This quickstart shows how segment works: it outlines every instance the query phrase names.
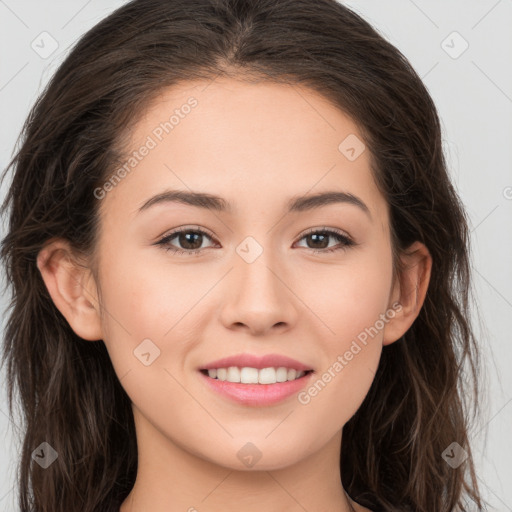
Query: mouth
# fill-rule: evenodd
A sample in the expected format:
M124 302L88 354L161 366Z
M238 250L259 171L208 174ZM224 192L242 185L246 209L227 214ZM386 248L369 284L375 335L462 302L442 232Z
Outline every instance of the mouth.
M227 368L200 369L198 373L204 383L213 393L226 399L244 406L265 407L276 405L290 399L308 385L313 377L314 370L305 370L299 371L295 369L282 367L257 369L252 367L229 367Z
M277 368L271 367L260 369L248 367L241 368L232 366L227 368L209 369L200 369L201 373L213 380L224 381L231 383L253 385L257 384L264 385L268 385L293 381L305 378L315 370L311 370L299 371L292 368L279 367Z

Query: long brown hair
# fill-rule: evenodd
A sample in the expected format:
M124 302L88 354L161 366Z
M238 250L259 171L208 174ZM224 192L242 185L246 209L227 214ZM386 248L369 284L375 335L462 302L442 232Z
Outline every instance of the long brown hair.
M1 212L9 211L8 230L0 249L12 295L3 348L3 364L7 362L9 405L12 416L14 392L18 393L23 415L23 440L18 473L19 503L22 511L53 512L77 510L84 512L116 510L134 485L137 469L137 447L131 404L116 375L103 342L84 341L76 335L53 303L36 266L36 255L50 238L68 239L79 254L95 254L99 202L93 191L105 181L121 158L123 137L157 93L181 81L231 76L308 86L326 97L355 120L370 151L374 178L389 204L394 255L418 239L427 246L434 261L426 300L416 321L400 340L384 347L375 380L359 410L344 427L340 462L342 483L351 497L372 510L430 512L466 511L469 500L482 507L468 436L470 424L477 412L479 354L470 321L470 269L468 228L466 213L448 177L441 141L440 123L433 100L406 58L357 14L332 0L133 0L109 15L79 40L38 99L23 126L21 143L3 176L11 169L14 175ZM60 454L46 471L31 461L31 453L45 440ZM469 455L457 468L443 460L443 452L456 441Z

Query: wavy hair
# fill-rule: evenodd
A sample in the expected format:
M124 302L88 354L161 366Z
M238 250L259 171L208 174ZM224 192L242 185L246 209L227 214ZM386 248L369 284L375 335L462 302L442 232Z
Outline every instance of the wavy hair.
M23 512L116 511L136 481L137 449L131 402L117 378L103 342L87 342L76 335L52 301L36 265L37 254L51 238L67 239L78 254L94 255L97 239L99 202L92 191L104 183L122 157L127 131L162 90L180 82L222 76L306 86L322 95L355 120L370 152L372 173L389 206L394 259L415 240L425 244L433 258L431 279L424 305L412 326L400 340L384 347L375 380L357 413L344 425L340 464L342 484L353 499L374 511L447 512L466 509L469 500L482 508L468 434L479 404L479 352L470 318L471 294L468 220L465 210L449 178L437 111L428 91L406 58L359 15L333 0L134 0L117 9L79 39L37 100L24 123L15 152L1 180L12 170L12 181L0 212L10 214L0 255L5 266L8 286L12 292L3 342L2 364L7 363L8 398L11 417L16 398L22 409L23 433L17 478L19 506ZM46 439L59 454L58 459L45 471L32 462L31 453ZM469 457L456 469L446 463L441 454L455 441L465 449Z

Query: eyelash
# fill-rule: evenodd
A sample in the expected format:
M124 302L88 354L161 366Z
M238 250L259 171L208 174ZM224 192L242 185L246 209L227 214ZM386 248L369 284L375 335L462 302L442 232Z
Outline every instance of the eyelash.
M174 254L185 254L189 256L197 255L205 249L186 250L173 247L169 245L170 241L178 235L182 233L194 233L204 235L213 240L213 235L198 226L194 228L186 228L178 229L170 233L154 244L163 246L166 251L170 251ZM357 245L351 238L339 231L325 228L320 229L316 228L312 228L303 234L299 239L299 241L311 234L326 234L331 236L343 245L325 249L308 249L316 253L329 253L341 250L345 250L350 247Z

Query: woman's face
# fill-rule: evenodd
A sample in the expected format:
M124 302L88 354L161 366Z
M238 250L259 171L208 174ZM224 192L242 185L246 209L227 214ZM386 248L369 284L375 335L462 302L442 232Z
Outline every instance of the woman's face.
M393 341L389 333L398 310L393 283L388 207L372 178L369 153L354 122L317 93L303 87L265 83L250 84L230 79L217 79L212 82L188 82L166 90L133 128L125 169L117 173L118 178L95 192L101 203L101 228L98 243L98 274L104 311L101 333L120 381L133 403L139 439L158 439L160 449L179 449L227 467L245 469L255 460L259 470L286 466L341 442L341 429L360 406L374 378L383 344ZM261 356L276 354L292 358L313 371L295 385L268 384L269 395L286 386L293 388L291 395L265 401L260 387L226 384L229 389L247 386L245 399L219 393L200 370L219 359L242 354ZM161 194L172 191L207 194L221 199L192 203L163 200ZM329 192L338 196L315 202L306 198ZM158 242L179 228L183 234Z

